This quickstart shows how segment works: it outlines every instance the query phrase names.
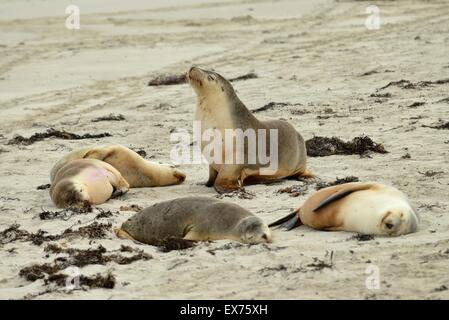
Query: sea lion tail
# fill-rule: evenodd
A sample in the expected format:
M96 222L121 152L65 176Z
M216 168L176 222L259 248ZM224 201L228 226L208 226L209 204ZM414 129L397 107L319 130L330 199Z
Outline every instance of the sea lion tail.
M135 240L129 233L120 228L114 228L113 230L117 237L119 238L126 239Z
M274 227L283 228L287 231L291 230L301 225L302 225L302 223L299 217L299 210L301 209L299 209L278 220L270 224L269 223L269 227Z

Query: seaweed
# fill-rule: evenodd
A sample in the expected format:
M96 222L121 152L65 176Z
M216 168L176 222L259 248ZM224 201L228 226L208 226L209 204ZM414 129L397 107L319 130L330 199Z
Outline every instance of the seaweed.
M407 153L402 156L401 155L401 159L411 159L411 157L410 153L407 152Z
M440 121L440 123L432 126L426 125L422 125L422 127L433 128L431 129L445 130L449 130L449 122L444 122Z
M445 97L447 98L444 98L440 100L439 100L435 103L449 103L449 97Z
M369 97L380 98L391 98L392 96L392 94L387 92L388 93L374 93L369 96Z
M109 273L105 276L102 275L98 273L96 275L89 277L82 275L81 275L79 279L81 287L82 286L87 286L90 288L101 288L112 289L115 287L116 281L115 276L111 273Z
M98 208L98 209L100 213L97 214L95 218L95 219L108 218L112 217L114 213L109 210L104 210L100 208Z
M90 206L80 207L72 207L57 211L45 211L45 210L39 213L39 218L42 220L49 220L58 219L67 220L71 218L71 217L75 215L86 214L92 212L92 207Z
M349 238L349 240L366 241L370 241L375 239L376 238L372 235L364 234L360 234L358 233Z
M39 185L37 188L37 190L45 190L50 188L51 186L51 184L42 184L44 185Z
M258 78L258 75L255 73L251 72L251 73L246 74L229 79L229 82L233 82L252 79Z
M80 275L78 279L78 284L80 287L87 286L89 289L96 288L114 289L116 282L115 276L109 272L104 276L99 273L91 276ZM52 274L48 276L48 278L44 280L45 284L53 283L60 287L66 286L69 279L72 280L72 278L65 274L61 273L55 273L57 274Z
M126 252L135 252L134 255L127 257L116 253L112 254L106 255L106 249L101 245L94 249L89 249L85 250L72 248L64 249L55 244L48 244L44 250L46 252L59 254L63 253L68 254L68 257L58 257L54 259L52 263L34 264L24 267L19 271L19 275L28 281L35 281L39 279L44 279L44 284L54 283L59 286L65 286L67 283L68 276L59 272L71 266L82 267L94 264L106 265L109 262L115 262L119 264L129 264L138 260L148 260L153 258L141 250L136 250L131 248ZM89 277L82 275L79 278L79 284L91 288L113 288L115 284L115 277L109 273L105 276L99 274Z
M142 210L143 208L138 205L134 204L133 204L129 206L121 206L119 210L122 211L131 211L138 212Z
M46 274L50 275L60 271L60 269L58 265L54 264L52 265L48 263L43 263L45 264L34 264L30 266L22 268L19 272L19 276L23 277L24 278L28 281L36 281L36 280L45 278Z
M196 241L181 239L183 238L168 237L168 238L155 242L155 245L158 246L160 251L163 252L168 252L176 250L182 250L194 247L196 245Z
M308 190L308 186L304 184L300 185L295 185L279 189L278 191L277 189L277 193L288 193L290 197L297 197L306 194L307 190Z
M29 232L28 232L24 230L20 230L20 225L18 224L14 224L9 227L1 232L0 233L0 244L4 245L4 244L12 242L19 240L27 239L29 236Z
M52 137L65 140L76 140L87 139L108 137L112 136L110 133L92 134L89 133L81 135L76 134L72 133L62 130L63 131L52 128L46 130L46 132L40 133L36 133L28 138L26 138L20 135L16 136L12 139L7 142L7 145L30 145L36 142Z
M368 71L361 74L360 75L361 77L366 76L367 76L378 73L380 72L376 69L374 69L369 71Z
M45 252L57 253L61 253L65 250L63 248L59 246L55 243L49 243L44 249Z
M145 150L141 149L130 149L140 155L143 159L144 158L147 156L147 152Z
M316 183L315 189L318 190L329 187L346 183L355 182L359 182L359 178L355 176L348 176L344 178L338 178L337 176L336 180L335 180L331 182L325 182L321 181Z
M344 141L336 137L330 137L332 138L316 136L306 141L307 155L313 157L320 157L334 155L352 155L357 154L362 156L370 153L371 152L384 154L388 153L382 144L377 143L367 136L362 135L354 138L352 141Z
M160 75L149 81L148 86L152 86L173 85L186 83L186 75L187 74L184 73L180 74L168 74Z
M269 102L263 106L252 110L253 113L257 113L259 112L268 110L276 108L283 107L290 105L289 103L277 102Z
M449 288L445 285L441 285L441 286L434 289L433 292L438 292L447 291L448 289Z
M124 116L122 114L118 114L116 115L112 113L107 116L104 116L96 118L91 120L91 122L111 121L122 121L126 120Z
M134 250L131 246L121 245L120 250L120 252L133 252Z
M246 189L244 188L239 188L239 189L234 191L221 194L217 194L216 198L221 199L229 197L230 198L237 197L240 199L246 199L250 200L254 198L255 196L255 194L251 192L246 191Z
M60 239L60 236L58 235L47 235L46 236L47 232L42 230L38 230L37 233L30 233L27 239L27 241L31 241L32 243L33 244L39 246L43 243L49 241L54 241Z
M153 79L149 81L148 86L154 86L173 85L182 84L187 82L185 73L181 73L183 74L166 74L157 76ZM230 82L240 81L245 80L258 78L257 74L256 74L252 72L247 74L246 74L229 79Z
M425 104L425 102L415 102L411 104L405 107L409 108L416 108Z
M441 79L433 81L421 81L414 83L408 80L406 80L402 79L398 81L394 81L390 82L386 85L378 89L378 90L382 90L391 86L396 86L403 89L415 89L422 88L434 85L438 85L445 84L449 83L449 78L445 79Z
M112 224L110 223L104 224L96 222L94 222L86 226L82 227L81 227L74 231L70 228L65 230L61 235L60 237L71 236L75 236L86 237L90 239L96 239L105 238L108 236L110 229L111 231Z
M331 258L331 261L329 263L314 257L312 263L306 265L306 267L311 268L313 272L314 271L318 271L328 268L332 269L333 267L333 263Z
M101 224L97 222L94 222L86 226L82 227L75 231L70 228L66 229L63 233L54 235L47 235L47 232L43 230L39 230L35 233L31 233L25 230L21 230L19 224L14 224L0 233L0 244L4 245L4 244L16 241L29 241L33 244L39 246L45 242L59 240L68 237L77 236L92 239L106 238L108 235L112 225L111 223L105 224Z
M419 171L417 172L427 177L433 177L442 173L444 173L443 171L439 171L427 170L429 171L421 172Z
M135 261L142 260L146 261L152 259L152 256L139 249L134 249L131 247L127 247L126 249L120 248L120 252L125 252L134 253L134 255L129 256L125 256L115 253L106 255L107 249L100 245L94 249L90 248L85 250L73 248L62 248L55 244L48 244L43 251L57 254L64 253L69 255L69 258L62 257L55 259L55 262L61 264L61 268L64 268L68 266L84 267L84 266L93 264L104 265L111 261L121 265L130 264Z
M382 90L387 88L391 86L397 86L401 88L405 88L405 87L410 85L412 83L408 80L401 79L403 80L394 81L390 82L386 85L378 89L378 90Z
M46 232L38 229L37 233L31 233L25 230L21 230L19 224L14 224L9 227L0 233L0 243L2 245L16 241L30 241L36 245L41 245L45 241L57 240L58 236L46 235L45 236Z

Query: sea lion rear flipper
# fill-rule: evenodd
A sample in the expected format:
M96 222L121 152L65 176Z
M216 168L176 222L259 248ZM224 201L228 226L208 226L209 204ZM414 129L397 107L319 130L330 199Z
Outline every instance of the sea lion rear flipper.
M302 223L299 217L299 209L278 220L268 225L270 227L276 227L283 228L287 231L291 230L301 225L302 225Z
M136 241L129 233L120 228L114 228L113 230L118 238L127 239L133 240Z
M312 211L315 212L331 203L341 199L345 197L354 192L368 189L372 187L374 185L371 183L367 183L363 184L352 184L348 186L347 185L335 186L338 191L329 196L320 202ZM339 188L342 190L338 190Z

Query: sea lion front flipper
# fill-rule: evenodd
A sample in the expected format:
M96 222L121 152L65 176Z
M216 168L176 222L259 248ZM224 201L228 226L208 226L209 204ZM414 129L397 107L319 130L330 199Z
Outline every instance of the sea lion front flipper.
M296 173L286 178L289 179L295 179L299 180L304 179L318 180L320 179L308 170L306 168L306 170L299 172Z
M114 190L111 196L111 198L116 198L121 196L128 192L128 191L130 187L128 183L117 169L111 165L106 162L101 161L102 165L105 170L107 170L107 173L108 179Z
M320 202L317 206L312 209L313 212L317 212L317 211L333 202L334 202L343 198L354 192L369 189L373 187L373 183L362 183L364 184L356 183L351 183L347 184L339 185L333 187L337 191Z
M117 237L123 239L127 239L131 240L136 241L129 233L120 228L114 228L113 230Z
M214 186L215 190L219 193L226 193L238 190L240 189L239 179L242 170L242 166L232 165L224 165L220 170L215 181Z
M213 167L209 165L209 178L205 185L208 187L213 187L218 174L218 170L217 172Z

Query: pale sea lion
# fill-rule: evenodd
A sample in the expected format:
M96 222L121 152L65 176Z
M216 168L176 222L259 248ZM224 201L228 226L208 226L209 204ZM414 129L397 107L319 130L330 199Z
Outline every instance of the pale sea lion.
M414 232L418 229L419 218L411 206L405 194L393 187L378 183L347 183L322 189L312 194L299 209L287 216L269 225L270 226L280 226L290 230L302 224L320 230L357 232L363 234L383 235L396 236Z
M209 170L209 179L206 186L214 186L219 193L232 191L238 189L247 178L247 182L258 182L289 177L309 177L313 176L306 170L306 148L304 140L292 125L285 121L278 120L260 121L250 112L238 97L229 81L217 73L196 67L192 67L188 72L186 77L197 95L197 105L195 119L201 122L202 133L208 129L219 129L224 138L226 129L240 129L244 131L251 129L256 131L257 141L259 147L259 137L257 133L261 129L265 129L266 135L266 153L270 155L270 129L277 129L278 134L277 145L277 154L278 162L276 171L269 174L261 173L262 164L258 155L256 163L248 163L248 143L245 143L243 150L222 150L223 154L232 151L236 158L238 152L243 152L245 162L240 164L236 161L229 164L210 163ZM202 140L201 148L203 152L205 145Z
M262 220L238 205L213 198L201 196L194 196L175 199L158 203L139 212L122 224L121 228L114 229L118 237L136 240L143 243L156 245L167 238L176 238L199 241L230 239L249 244L253 244L271 242L271 233L268 227Z
M129 185L119 172L114 167L107 163L96 159L77 159L69 162L60 168L55 175L50 188L50 195L52 200L56 206L61 208L73 206L80 207L93 204L100 204L106 202L109 198L124 194L128 191Z
M77 159L97 159L108 163L118 170L132 188L137 187L148 187L172 185L182 183L185 179L185 174L178 170L169 166L147 161L135 152L119 144L112 144L112 145L93 147L86 147L71 152L65 156L55 164L51 171L51 179L52 183L57 171L68 162Z

